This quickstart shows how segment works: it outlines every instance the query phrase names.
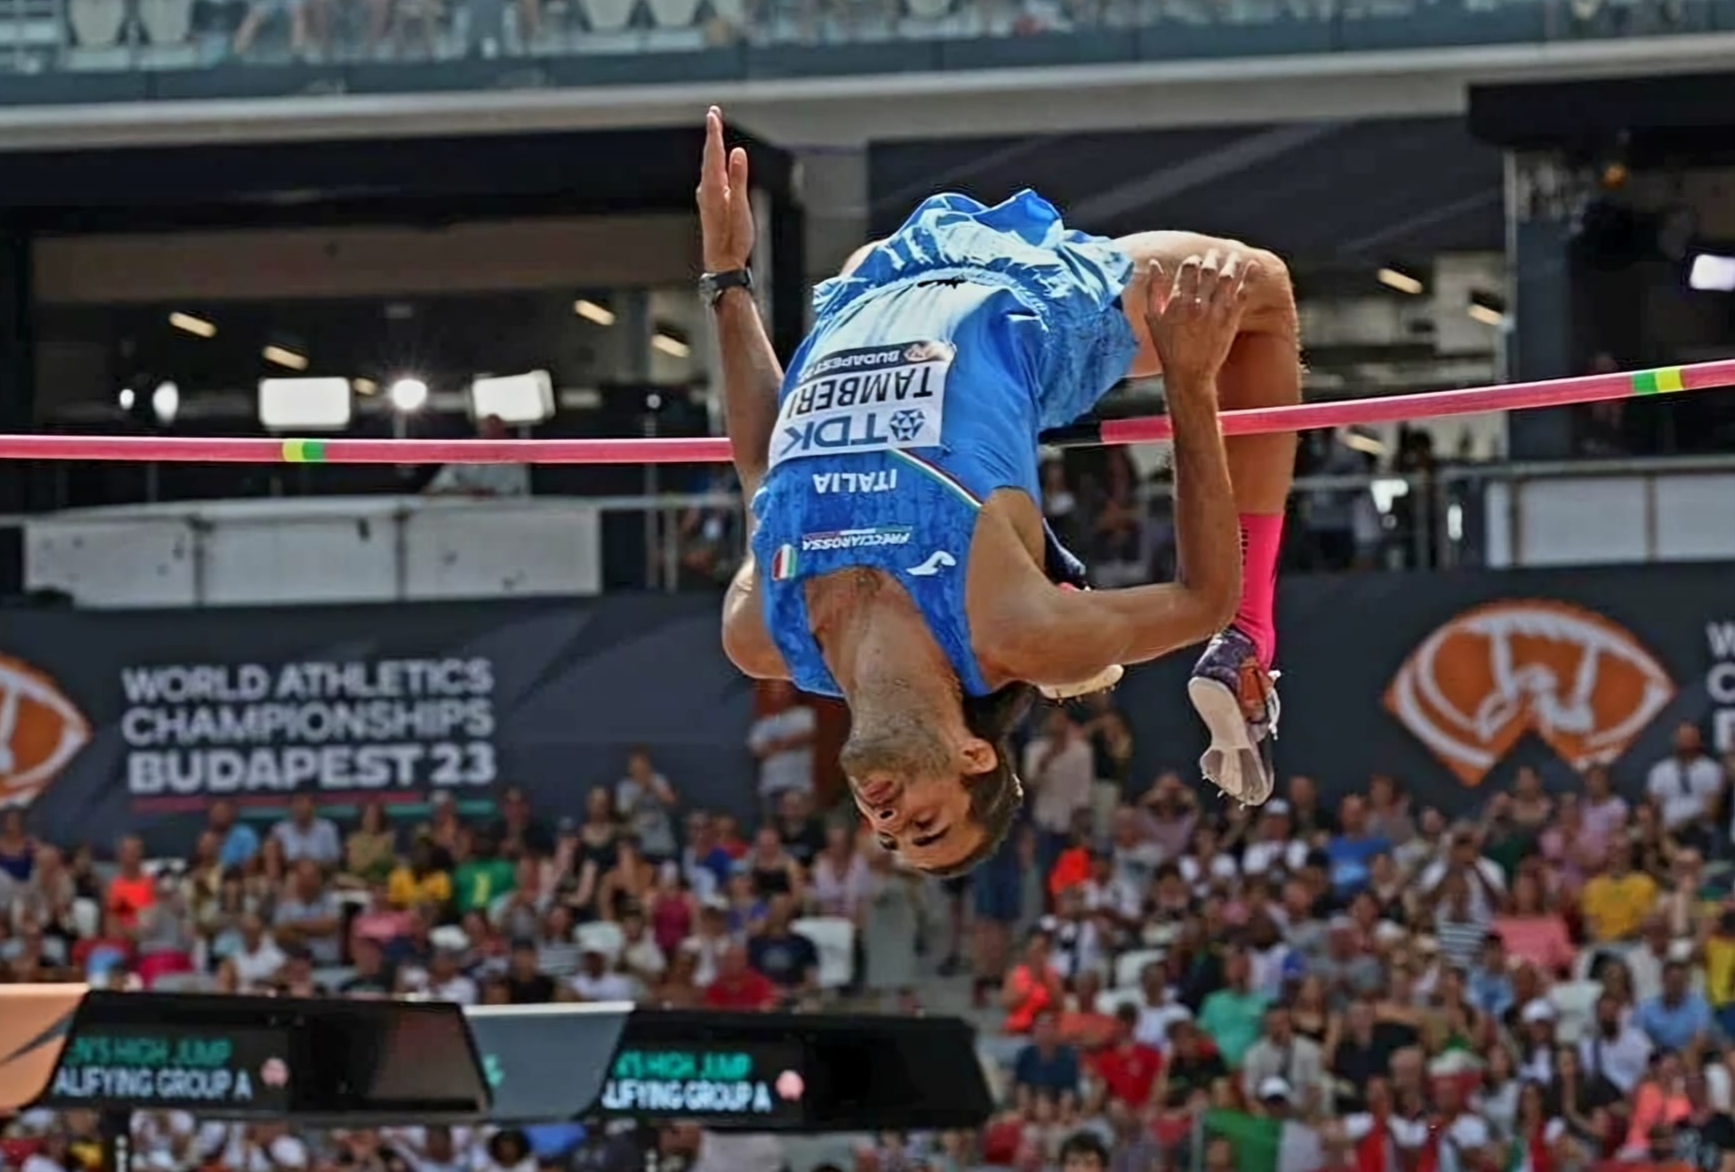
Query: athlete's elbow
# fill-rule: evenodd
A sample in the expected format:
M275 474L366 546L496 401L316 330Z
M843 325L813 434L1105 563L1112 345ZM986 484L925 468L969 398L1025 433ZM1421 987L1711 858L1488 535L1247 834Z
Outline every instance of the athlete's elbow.
M760 680L787 678L787 672L780 653L761 629L754 629L754 624L733 607L726 613L722 628L722 644L725 655L737 669L750 678Z
M1215 635L1231 624L1239 606L1241 586L1239 570L1237 569L1187 583L1186 625L1190 643L1202 641Z
M723 639L723 649L727 658L743 675L756 680L771 680L785 677L781 657L754 642L733 635L726 628Z
M1230 625L1234 618L1239 604L1238 591L1232 592L1214 590L1197 598L1188 642L1202 642L1218 634Z

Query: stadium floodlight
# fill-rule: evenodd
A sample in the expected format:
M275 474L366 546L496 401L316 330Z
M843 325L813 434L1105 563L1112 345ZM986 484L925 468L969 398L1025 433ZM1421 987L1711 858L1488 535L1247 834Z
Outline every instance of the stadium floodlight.
M388 390L388 397L396 411L403 414L413 413L421 409L429 399L429 389L425 381L414 377L400 377L392 382Z
M320 378L267 378L259 381L257 405L259 422L268 431L344 430L350 423L354 412L350 381L340 377Z
M1421 295L1425 290L1425 285L1420 279L1399 268L1388 266L1378 270L1377 279L1381 284L1398 292L1408 295Z
M687 359L691 353L691 348L688 343L671 333L659 331L651 337L651 344L652 348L670 357L677 359Z
M1465 310L1471 319L1488 326L1498 328L1505 324L1506 316L1503 304L1497 297L1483 292L1471 292Z
M218 330L215 324L196 315L182 311L176 311L169 314L168 321L173 328L188 334L204 339L214 338Z
M536 370L523 375L478 377L472 382L470 390L472 415L479 420L495 416L508 426L534 426L552 417L555 407L552 380L548 370Z
M151 409L159 424L165 427L172 425L178 413L180 405L180 394L177 384L171 381L164 381L154 389L151 399Z
M605 328L613 325L617 319L616 313L596 301L581 298L574 302L574 311L576 315L594 324Z
M1693 257L1689 274L1689 285L1693 290L1727 292L1735 291L1735 256L1701 253Z
M262 355L269 363L296 371L305 371L309 365L309 360L306 355L284 346L272 344L263 348Z

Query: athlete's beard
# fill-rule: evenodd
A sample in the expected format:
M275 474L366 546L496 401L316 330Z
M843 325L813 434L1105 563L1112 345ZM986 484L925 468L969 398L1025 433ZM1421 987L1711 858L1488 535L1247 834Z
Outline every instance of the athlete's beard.
M859 780L889 774L906 782L946 776L954 772L952 749L941 733L931 697L919 697L895 685L876 696L852 696L852 715L850 735L840 752L840 764L849 778Z

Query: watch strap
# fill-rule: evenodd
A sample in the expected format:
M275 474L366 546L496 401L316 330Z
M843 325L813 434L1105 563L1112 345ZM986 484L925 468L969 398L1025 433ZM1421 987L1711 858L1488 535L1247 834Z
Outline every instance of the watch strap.
M725 292L734 288L753 289L752 270L745 268L717 272L707 272L701 276L699 285L701 296L708 305L714 307Z

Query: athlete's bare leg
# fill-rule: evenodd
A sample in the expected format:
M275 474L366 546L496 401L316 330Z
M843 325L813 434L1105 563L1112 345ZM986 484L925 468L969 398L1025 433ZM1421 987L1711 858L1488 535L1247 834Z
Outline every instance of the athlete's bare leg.
M1212 744L1200 763L1205 774L1228 795L1250 805L1269 799L1274 784L1271 744L1276 732L1278 706L1270 672L1276 652L1275 583L1285 509L1292 482L1297 439L1293 432L1228 438L1225 447L1240 524L1244 561L1243 592L1233 625L1212 641L1196 667L1188 694L1210 731ZM1257 258L1261 279L1241 322L1241 331L1217 380L1220 406L1227 410L1293 405L1302 399L1297 310L1287 270L1281 259L1234 242L1186 233L1156 231L1116 241L1140 264L1153 256L1169 265L1189 255L1238 251ZM1136 333L1139 319L1129 312Z
M1190 255L1236 252L1257 261L1259 274L1236 342L1218 376L1218 396L1222 411L1288 405L1302 401L1297 312L1286 265L1273 254L1237 242L1192 233L1163 231L1137 234L1115 241L1139 265L1154 257L1170 269ZM1281 515L1290 492L1297 441L1295 432L1231 437L1225 443L1238 511L1250 515ZM1149 346L1136 313L1127 316L1147 353ZM1157 373L1149 360L1141 357L1142 373Z

